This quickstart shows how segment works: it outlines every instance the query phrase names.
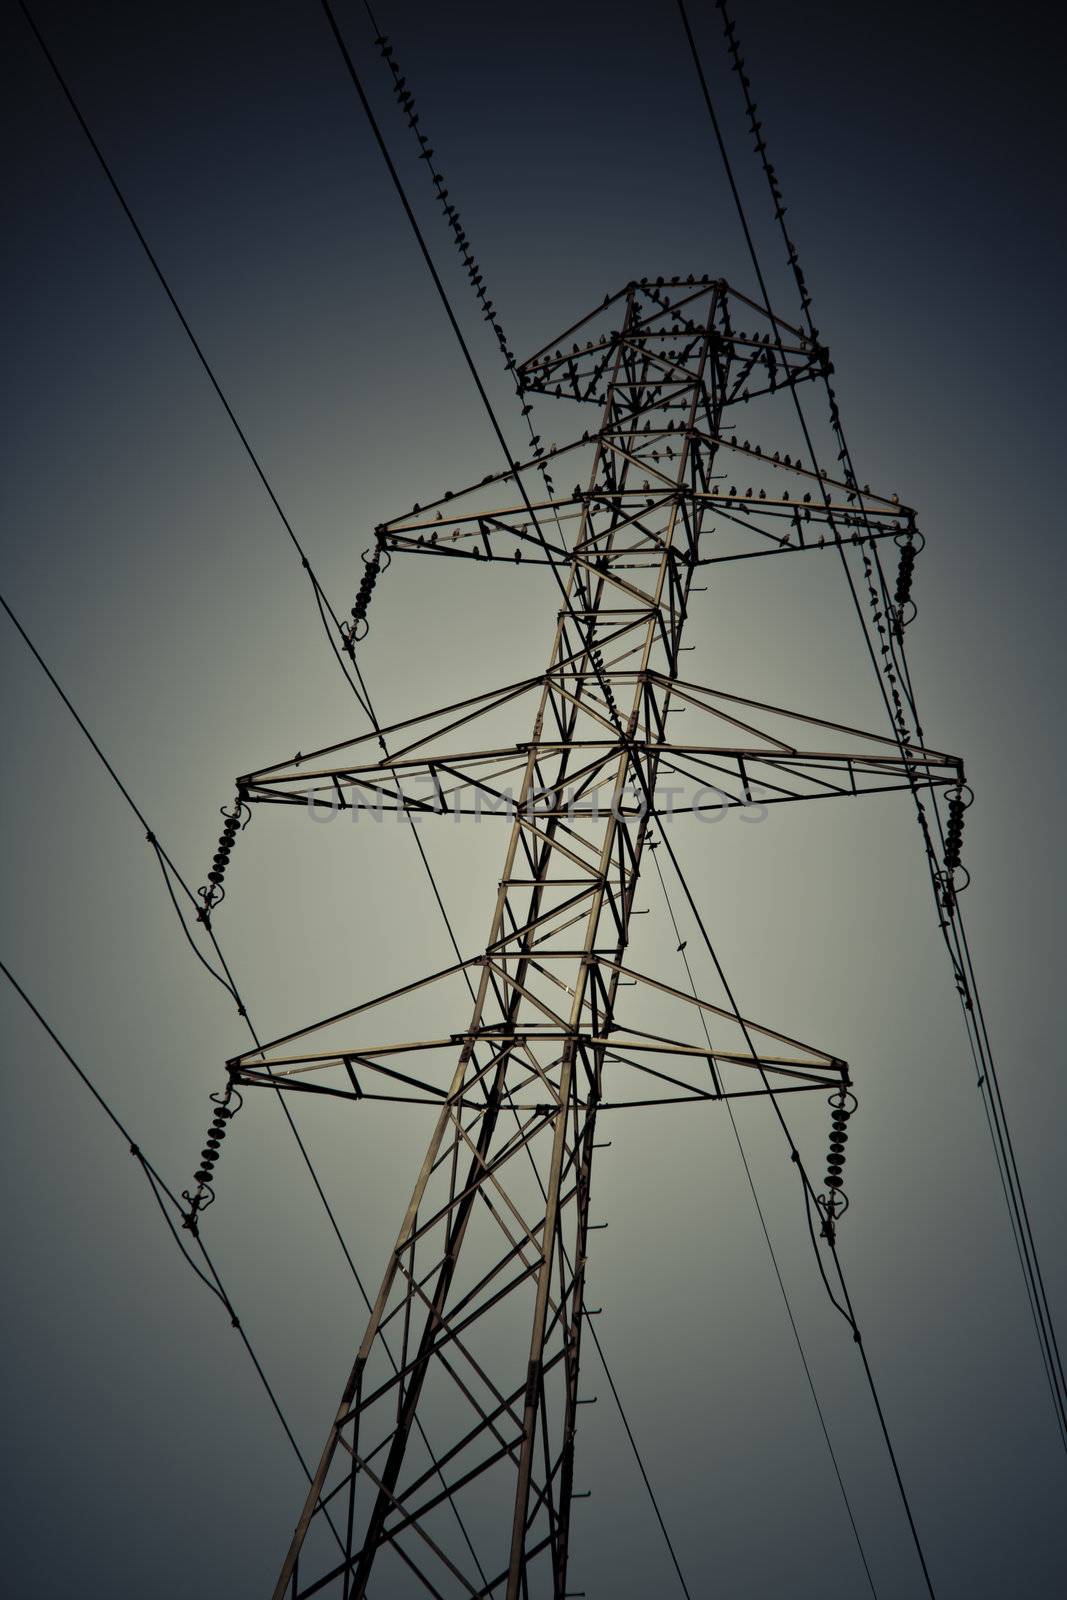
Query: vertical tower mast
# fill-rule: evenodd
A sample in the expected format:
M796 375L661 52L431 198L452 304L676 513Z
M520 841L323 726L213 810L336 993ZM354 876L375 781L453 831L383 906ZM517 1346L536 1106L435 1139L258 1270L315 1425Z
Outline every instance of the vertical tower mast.
M678 655L705 528L726 521L763 536L760 518L779 516L774 549L806 547L800 495L721 494L712 472L717 452L741 449L766 475L772 461L723 439L723 410L812 375L819 352L791 328L779 348L732 325L739 304L758 325L760 312L717 280L627 288L584 322L586 345L540 353L522 368L527 387L603 404L598 430L525 466L522 506L494 507L497 478L378 529L381 550L557 563L563 597L545 674L384 731L391 748L384 757L365 738L240 779L249 801L442 809L509 816L510 834L484 954L266 1047L271 1078L257 1054L229 1063L235 1081L364 1099L381 1083L391 1097L438 1101L441 1110L275 1590L275 1600L322 1593L362 1598L374 1574L377 1593L562 1598L566 1590L591 1179L598 1112L627 1100L623 1083L640 1083L643 1104L679 1098L700 1102L776 1088L842 1091L849 1079L843 1062L734 1017L626 967L631 915L661 769L716 786L723 803L745 805L764 795L792 799L906 782L899 751L887 741L682 683ZM430 1038L381 1044L352 1039L433 990L451 993L465 981L473 1000L467 1023ZM623 975L688 1020L678 1032L623 1031L615 1013ZM455 737L493 721L525 696L536 706L529 740L457 751ZM532 499L533 472L574 450L592 455L586 489ZM680 700L709 726L704 742L675 744L668 723ZM907 509L872 495L875 536L894 536L909 526ZM952 758L913 748L907 758L940 782L958 775ZM780 731L801 721L822 731L813 751Z

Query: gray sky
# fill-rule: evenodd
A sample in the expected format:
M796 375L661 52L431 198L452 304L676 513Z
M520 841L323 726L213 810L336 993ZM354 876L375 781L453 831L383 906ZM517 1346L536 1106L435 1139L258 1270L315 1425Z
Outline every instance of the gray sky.
M1062 410L1053 142L1059 116L1046 23L1026 7L1014 25L1032 53L1005 66L1000 13L924 7L794 9L753 0L737 20L836 377L860 478L917 506L929 543L918 564L909 650L931 744L963 754L977 795L965 832L968 926L1050 1294L1063 1317L1063 1083L1055 979L1062 965L1059 832L1062 549L1054 516ZM324 641L300 565L18 13L8 12L8 507L2 588L188 879L202 882L237 772L365 730ZM1065 1474L909 803L892 797L782 810L760 828L674 829L743 1011L850 1060L858 1092L842 1253L940 1597L1057 1593ZM502 463L315 5L78 8L42 1L37 14L336 607L348 609L374 524ZM235 1333L175 1251L138 1168L19 1000L4 991L7 1516L17 1592L262 1595L270 1586L303 1494L299 1471ZM729 1129L713 1109L619 1118L596 1178L590 1289L601 1335L694 1594L862 1594L862 1573ZM527 354L633 275L709 271L752 286L673 8L546 6L533 18L411 4L382 10L515 350ZM225 1059L246 1046L233 1006L190 955L141 832L6 619L0 633L6 706L5 904L0 953L175 1189L189 1184ZM236 850L217 930L259 1031L271 1037L447 963L450 948L406 830L259 812ZM253 1094L226 1146L205 1236L306 1455L317 1455L363 1325L362 1306L275 1103ZM882 732L879 705L838 569L816 555L718 571L693 610L688 676ZM537 576L410 560L379 584L361 664L385 720L542 668L557 602ZM853 1343L818 1285L792 1171L765 1107L739 1121L880 1595L921 1593ZM593 1354L579 1444L573 1585L604 1596L670 1595L673 1575ZM299 1108L298 1119L368 1287L377 1284L429 1127L416 1110ZM359 10L342 17L510 437L520 420L460 277ZM484 944L504 836L438 821L423 836L465 952ZM753 214L767 220L716 27L701 32ZM652 891L636 957L666 967L672 947ZM759 235L782 313L796 309L766 228ZM825 1138L821 1106L795 1118L817 1161Z

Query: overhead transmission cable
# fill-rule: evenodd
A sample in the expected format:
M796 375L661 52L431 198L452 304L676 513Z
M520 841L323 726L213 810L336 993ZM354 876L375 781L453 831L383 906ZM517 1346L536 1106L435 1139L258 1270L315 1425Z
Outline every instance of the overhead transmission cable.
M817 1415L849 1522L872 1596L877 1600L877 1592L866 1553L829 1431L800 1332L770 1234L769 1228L730 1098L724 1095L723 1101L769 1256ZM668 916L678 942L678 951L693 999L700 1000L692 968L666 882L655 853L653 861ZM700 1021L710 1055L713 1047L705 1011L699 1007Z
M207 1274L197 1265L183 1239L181 1226L176 1228L167 1210L169 1205L183 1221L186 1214L181 1202L133 1137L113 1107L90 1076L74 1057L5 963L0 959L0 971L83 1083L114 1127L128 1145L130 1153L139 1164L175 1243L189 1266L209 1291L225 1309L253 1364L271 1405L308 1482L312 1482L312 1474L274 1390L268 1379L212 1258L199 1234L193 1234L194 1246L199 1249L207 1270ZM321 1505L335 1539L343 1551L343 1544L326 1507Z
M3 595L0 593L0 603L109 774L117 788L134 814L145 828L147 838L159 861L171 900L184 932L197 955L212 974L231 994L262 1057L261 1044L251 1019L237 989L229 968L226 964L215 933L209 926L208 933L226 974L224 979L206 963L195 946L175 895L171 875L195 909L198 903L196 897L149 825L147 820L126 786L94 737ZM285 1095L275 1085L275 1093L309 1175L362 1299L369 1309L371 1303L355 1263L315 1166L290 1110ZM191 1233L208 1259L200 1237L195 1208L182 1206L168 1190L164 1190L180 1211L183 1229ZM469 1546L470 1542L458 1510L453 1501L452 1506ZM146 1167L146 1174L151 1184L159 1180L153 1168ZM383 1338L383 1343L390 1360L395 1360L387 1342ZM104 1108L125 1134L110 1108L104 1104ZM130 1140L132 1153L139 1156L140 1152ZM263 1058L267 1073L272 1076L270 1066ZM181 1240L177 1239L179 1246L188 1257ZM477 1566L478 1560L472 1548L471 1552ZM417 1426L422 1434L421 1420ZM249 1353L256 1360L250 1346ZM18 990L25 1000L24 991ZM191 1199L186 1191L186 1200ZM42 1025L47 1026L41 1017ZM56 1038L57 1045L62 1046Z
M171 899L185 933L189 937L189 930L174 894L173 883L177 884L195 911L199 908L199 902L140 808L5 597L0 593L0 605L6 613L73 718L134 815L145 829L146 837L161 866ZM208 927L207 932L225 976L219 974L205 962L214 977L231 995L258 1051L262 1052L261 1042L226 961L214 930ZM281 1091L275 1090L299 1149L346 1256L351 1261L350 1255L308 1152ZM182 1215L189 1219L190 1213L184 1210Z
M419 128L420 118L406 75L402 73L390 40L379 25L369 0L363 0L364 8L374 32L376 45L391 74L397 103L420 147L419 159L425 162L427 172L485 322L491 327L509 377L513 383L537 468L545 484L552 514L561 543L565 542L548 461L539 449L542 442L534 427L532 394L524 389L515 355L504 329L500 315L489 295L483 271L474 254L458 208L447 187L429 140Z
M224 958L215 933L209 923L207 931L226 975L222 977L205 961L196 948L174 892L172 876L195 909L198 905L197 899L168 854L137 804L5 598L0 593L0 603L102 763L131 810L145 828L147 837L160 863L169 895L184 932L195 953L212 974L231 994L263 1060L268 1075L273 1077L270 1065L263 1056L261 1042ZM371 1302L316 1168L281 1089L275 1085L275 1094L360 1295L369 1310ZM185 1197L190 1202L189 1208L182 1207L167 1189L166 1194L177 1205L181 1215L183 1228L191 1233L203 1250L195 1211L187 1191ZM458 1509L450 1493L449 1499L475 1563L481 1568ZM383 1344L390 1361L395 1365L395 1357L384 1337ZM145 1169L150 1182L157 1176L153 1169ZM424 1440L423 1426L420 1420L417 1425ZM130 1142L133 1153L139 1152Z
M952 961L979 1088L1044 1362L1049 1379L1062 1442L1067 1449L1067 1382L1002 1094L996 1061L987 1029L958 894L938 894L940 885L923 813L919 814L938 906L940 929ZM780 186L768 155L734 25L725 0L716 0L724 25L724 33L741 90L760 162L769 186L774 211L807 326L814 336L812 299L800 263L798 252L786 224ZM890 662L894 661L918 738L922 743L923 733L908 662L904 627L890 629L883 672L895 688ZM838 441L846 481L858 493L858 481L827 364L822 369L832 428ZM888 590L877 544L872 549L882 595L888 602ZM932 811L944 854L946 841L936 797L931 788Z
M338 665L383 745L382 731L357 661L352 657L353 680L338 648L334 632L343 639L340 622L311 564L304 547L272 484L184 311L171 284L137 220L70 87L34 20L24 0L20 0L20 6L33 33L104 174L136 236L240 442L307 573ZM454 949L459 952L431 867L418 834L412 831ZM210 936L210 923L200 916L201 906L190 893L190 898Z
M66 81L24 0L19 5L54 75L174 311L204 371L307 572L325 622L327 612L340 633L340 625L300 541L175 294ZM144 817L38 651L8 605L0 598L9 615L145 830L163 865L176 879L207 932L227 976L219 979L234 997L241 1015L247 1020L247 1013L235 988L209 921L200 915L202 906L161 846ZM380 729L364 687L357 662L352 664L359 684L353 683L331 633L330 642L343 674L379 735ZM430 872L434 893L444 914L437 887ZM260 1043L249 1023L257 1048ZM283 1101L286 1116L293 1121ZM427 872L431 869L423 854ZM421 840L415 839L422 853Z
M301 561L312 588L321 620L342 671L349 677L333 632L340 634L340 624L311 565L305 550L269 481L259 460L160 265L53 55L25 1L19 0L21 11L52 71L54 76L143 250L235 432ZM358 696L360 690L348 679Z
M322 9L408 222L462 355L466 367L508 466L508 475L514 481L544 552L565 607L575 624L580 623L560 571L560 563L548 544L522 476L522 470L515 458L486 389L450 299L372 108L350 51L340 28L329 0L320 0Z
M749 1027L741 1013L720 959L668 835L660 820L660 838L670 858L675 876L714 967L731 1012L741 1030L790 1151L791 1161L796 1165L802 1186L810 1240L824 1285L831 1302L848 1324L859 1349L866 1379L914 1547L930 1600L935 1600L935 1593L925 1554L872 1369L865 1348L857 1317L847 1286L833 1231L825 1227L820 1230L833 1263L834 1273L843 1301L838 1298L824 1268L812 1215L822 1216L819 1201L788 1123L757 1052Z
M354 654L351 660L356 682L351 679L330 630L327 611L342 638L340 625L300 541L184 313L66 81L23 0L19 0L24 15L175 312L252 465L308 573L333 652L347 681L385 748L384 738ZM224 959L209 917L166 853L127 790L6 601L0 596L1 603L140 822L158 857L170 898L189 944L200 961L231 994L262 1058L261 1044ZM275 1092L363 1301L369 1310L371 1302L316 1170L280 1088ZM176 899L168 872L174 876L208 935L226 975L221 978L197 948ZM425 850L412 821L413 836L454 949L459 957L459 948ZM201 1183L191 1199L185 1225L194 1228L205 1186ZM479 1572L484 1574L451 1493L448 1497ZM383 1345L395 1368L395 1360L384 1337ZM422 1420L416 1426L425 1440ZM265 1062L267 1073L273 1077L269 1064Z
M920 790L923 785L908 755L904 699L911 712L916 740L922 745L923 735L907 661L903 627L887 627L888 591L875 540L870 541L881 593L882 608L868 568L868 587L875 623L885 642L880 646L883 662L880 668L823 480L816 469L847 584L913 796L937 908L939 929L948 950L1007 1209L1061 1441L1067 1451L1067 1381L1007 1117L958 897L940 871ZM758 155L768 183L774 211L809 334L819 342L812 316L812 301L794 242L786 224L780 182L770 160L733 23L724 0L716 0ZM684 1L678 0L679 13L749 253L780 350L781 340L753 236L720 127ZM833 369L822 346L821 372L844 479L869 536L871 530L830 376ZM789 378L790 391L813 465L817 458L795 383ZM930 805L943 849L945 839L934 787L926 774Z

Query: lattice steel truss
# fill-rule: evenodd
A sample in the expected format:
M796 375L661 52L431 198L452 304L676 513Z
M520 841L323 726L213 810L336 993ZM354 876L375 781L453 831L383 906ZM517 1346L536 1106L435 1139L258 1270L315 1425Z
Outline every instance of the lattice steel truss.
M845 1089L846 1063L638 972L627 960L631 913L651 824L669 780L684 810L781 803L906 787L910 771L924 782L954 786L963 776L955 758L683 681L678 659L695 570L711 562L798 551L844 538L910 538L914 513L888 498L846 486L722 431L727 405L770 397L818 374L824 351L782 321L775 340L764 312L720 281L676 279L629 286L521 367L525 388L598 405L598 428L521 466L522 505L499 505L511 475L492 477L377 529L380 552L558 564L564 592L546 671L375 733L244 776L239 789L250 803L472 812L499 817L509 836L484 953L228 1063L235 1082L352 1099L399 1098L439 1103L440 1113L274 1594L309 1595L381 1595L563 1596L566 1592L591 1177L599 1113L613 1106ZM662 1032L626 1027L622 982L654 996ZM591 458L585 487L559 496L552 478L571 459ZM525 700L534 710L530 736L509 741L505 725ZM442 1020L426 1037L405 1038L405 1017L430 1011ZM672 711L688 708L686 740L672 736ZM473 997L451 1013L458 981Z

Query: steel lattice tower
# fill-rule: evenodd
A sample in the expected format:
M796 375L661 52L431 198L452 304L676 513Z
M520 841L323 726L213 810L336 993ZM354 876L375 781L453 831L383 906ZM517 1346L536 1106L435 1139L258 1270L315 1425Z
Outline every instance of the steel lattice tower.
M360 1100L382 1092L440 1105L439 1115L275 1590L276 1596L385 1594L562 1598L566 1594L591 1183L598 1118L614 1106L810 1091L839 1096L850 1083L846 1063L635 970L626 960L635 893L667 776L679 779L688 801L674 812L840 796L961 778L954 758L685 682L678 658L696 569L736 553L792 553L843 538L908 540L915 528L910 509L727 435L728 407L775 398L819 373L824 351L719 281L676 279L629 286L520 368L525 388L600 406L598 428L521 466L521 505L499 506L508 472L378 528L376 553L556 564L563 596L545 673L239 780L248 802L494 814L509 834L484 953L228 1063L233 1082ZM560 497L551 479L570 456L590 463L586 487ZM531 734L519 743L499 732L524 700L534 705ZM841 1182L832 1160L822 1221L832 1228ZM428 1037L404 1037L411 1011L441 1018ZM654 1032L625 1022L639 998L656 1012ZM684 705L693 738L672 738L672 713Z

